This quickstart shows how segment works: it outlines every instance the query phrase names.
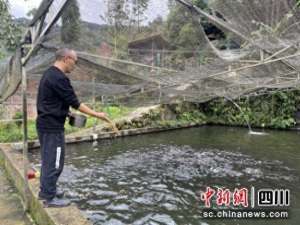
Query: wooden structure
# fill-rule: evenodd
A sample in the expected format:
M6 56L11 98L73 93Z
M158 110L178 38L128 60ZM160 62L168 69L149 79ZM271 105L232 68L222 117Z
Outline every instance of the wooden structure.
M154 34L143 38L137 39L132 41L128 43L128 53L130 58L134 61L153 66L163 66L163 61L164 51L168 50L170 48L170 44L163 38L161 34Z

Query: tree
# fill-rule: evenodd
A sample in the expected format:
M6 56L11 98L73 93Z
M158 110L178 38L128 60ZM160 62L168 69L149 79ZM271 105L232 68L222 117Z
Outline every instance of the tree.
M120 53L126 51L127 49L128 40L136 37L136 35L142 31L142 24L146 19L145 12L148 7L149 0L106 0L106 10L104 14L100 16L102 20L106 23L107 27L106 31L107 35L108 41L114 48L114 54L116 57L120 57Z
M63 42L66 43L75 43L79 40L80 36L80 13L77 0L73 0L68 2L66 7L62 14L62 28L61 37Z
M168 0L168 8L170 9L174 8L176 4L176 0Z
M163 28L164 23L163 18L161 16L157 16L150 24L149 22L149 28L150 28L152 32L159 33L161 33L162 32L164 27Z
M122 49L125 45L126 47L128 41L126 37L128 33L129 30L130 20L128 15L130 14L130 7L128 0L108 0L107 2L106 0L107 8L106 12L102 15L100 15L101 19L106 23L107 27L106 31L109 41L114 47L114 55L118 57L118 53L117 49Z
M200 8L205 10L206 8L207 10L207 2L209 1L205 0L193 0L192 3L196 6Z
M170 43L177 48L183 48L187 50L191 50L196 49L201 46L202 39L201 38L203 35L201 29L203 29L207 35L210 35L218 39L224 39L225 37L224 33L219 29L215 26L209 22L207 18L197 15L193 15L186 7L180 4L174 4L174 0L169 0L170 14L168 15L166 27L166 35ZM196 6L208 12L210 11L207 4L207 1L203 0L193 0L192 3Z
M199 37L201 37L200 25L198 21L195 21L191 14L185 6L177 4L174 8L172 8L168 16L166 24L166 36L169 42L176 48L183 48L187 50L191 50L196 49L199 44Z
M29 17L34 17L38 10L37 8L35 8L31 9L30 11L28 11L26 15Z
M201 34L199 31L199 29L195 29L193 24L191 23L185 23L180 30L177 40L178 45L183 49L192 51L196 49L197 46L199 46L199 37Z
M190 58L190 59L195 58L195 60L198 60L198 53L200 48L201 50L206 43L204 39L204 34L201 26L201 22L199 17L192 14L192 12L185 6L181 4L174 0L169 0L169 4L168 4L170 12L168 16L165 24L164 35L172 47L174 51L169 54L167 60L172 65L179 69L183 69L185 64L186 60ZM201 1L193 1L193 3L197 5L203 2Z
M5 46L7 50L12 51L16 48L20 41L21 35L21 29L14 22L12 17L9 12L9 5L8 0L0 0L0 21L1 19L0 28L0 39L1 47ZM4 56L3 52L4 50L5 49L1 49L2 54L2 58ZM0 56L1 58L1 54L0 52Z
M133 15L134 15L133 19L132 20L136 23L138 31L140 31L140 29L141 23L147 19L145 15L145 12L148 7L149 0L132 0Z

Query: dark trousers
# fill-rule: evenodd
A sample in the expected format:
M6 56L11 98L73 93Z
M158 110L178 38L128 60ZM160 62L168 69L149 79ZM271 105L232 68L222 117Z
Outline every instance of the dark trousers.
M64 165L65 151L65 144L64 133L63 131L54 133L45 132L38 130L38 135L41 147L41 161L42 167L41 165L40 187L40 191L39 196L45 199L50 200L54 198L56 194L57 181L59 177L63 170Z

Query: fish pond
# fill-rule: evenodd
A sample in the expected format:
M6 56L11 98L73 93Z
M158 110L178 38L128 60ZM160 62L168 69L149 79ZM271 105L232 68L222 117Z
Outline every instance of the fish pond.
M130 224L134 225L151 224L164 224L169 225L182 224L209 225L270 224L300 225L300 133L295 132L267 130L268 135L250 135L247 129L215 126L205 126L200 127L99 141L97 145L90 143L84 143L67 146L66 160L64 171L59 181L59 185L66 193L66 198L77 204L84 215L96 225L105 224ZM258 193L260 189L276 190L289 190L289 206L258 206ZM208 212L222 212L221 210L238 212L236 210L244 212L256 211L266 213L263 218L239 218L207 218ZM279 213L287 210L289 218L267 218L271 212ZM39 166L39 155L36 151L31 157L32 162ZM209 197L207 187L216 192L210 198L206 198L206 204L210 203L210 207L205 206L205 197ZM268 201L268 196L262 194L260 201Z

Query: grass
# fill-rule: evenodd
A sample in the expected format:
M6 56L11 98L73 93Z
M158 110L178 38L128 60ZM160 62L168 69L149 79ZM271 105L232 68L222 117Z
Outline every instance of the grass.
M16 122L12 121L10 122L1 122L0 125L0 143L17 142L22 141L23 135L23 129L22 125L18 125ZM107 106L102 108L102 110L97 109L106 113L107 113L108 117L113 120L119 119L127 115L135 109L133 108L114 106ZM76 128L69 125L67 121L65 124L65 133L68 134L78 131L81 129L89 128L102 123L104 122L92 117L88 117L87 120L86 126L83 128ZM37 134L36 129L35 120L28 120L28 139L31 140L36 140L37 138Z

